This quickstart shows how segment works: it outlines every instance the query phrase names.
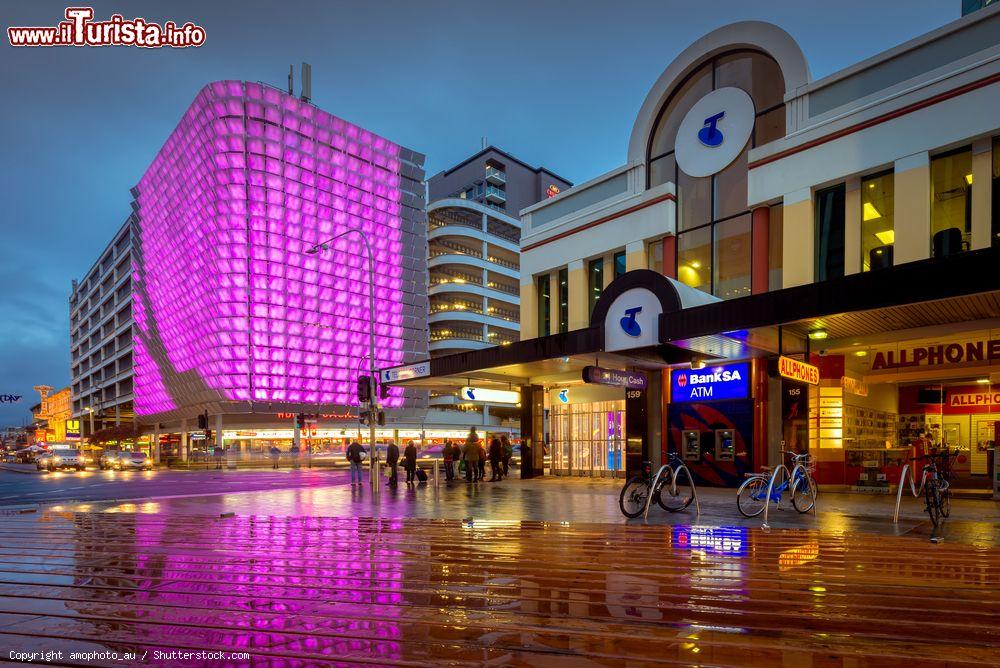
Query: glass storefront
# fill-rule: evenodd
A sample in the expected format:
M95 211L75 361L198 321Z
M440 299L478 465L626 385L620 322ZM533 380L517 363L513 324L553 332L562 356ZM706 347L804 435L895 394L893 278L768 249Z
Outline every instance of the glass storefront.
M624 426L625 400L617 400L552 406L550 414L551 446L551 467L554 475L605 476L620 475L624 470Z

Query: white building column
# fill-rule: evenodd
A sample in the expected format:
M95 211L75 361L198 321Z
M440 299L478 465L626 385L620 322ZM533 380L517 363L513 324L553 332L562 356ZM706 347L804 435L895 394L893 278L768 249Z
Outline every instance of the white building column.
M782 279L784 288L810 284L815 281L815 236L813 206L811 189L805 188L783 196L783 227L782 252L783 260Z
M989 248L992 242L992 179L993 141L991 137L977 139L973 144L972 168L973 180L971 195L972 202L971 211L971 250Z
M218 413L215 417L215 444L219 447L224 447L223 422L223 415Z
M860 180L859 176L846 179L845 190L845 252L844 263L845 275L860 273L862 269L861 247L862 237L862 214Z
M930 166L929 154L925 151L896 160L894 166L894 242L893 265L930 258L931 253Z
M154 464L159 464L161 461L160 434L160 423L155 423L152 438L152 456Z

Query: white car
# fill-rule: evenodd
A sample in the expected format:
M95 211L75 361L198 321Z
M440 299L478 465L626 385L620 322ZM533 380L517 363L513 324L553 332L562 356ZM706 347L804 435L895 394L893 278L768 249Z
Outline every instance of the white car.
M147 454L140 452L121 452L115 461L113 468L120 470L141 470L145 471L154 469L153 461Z
M87 459L80 450L59 449L50 451L40 456L36 460L36 468L39 470L47 470L51 472L60 469L73 468L79 471L86 470Z

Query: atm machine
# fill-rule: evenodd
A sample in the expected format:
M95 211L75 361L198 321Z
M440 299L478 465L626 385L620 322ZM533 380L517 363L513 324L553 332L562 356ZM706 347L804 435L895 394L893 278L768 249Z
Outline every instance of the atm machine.
M720 429L715 431L715 459L719 462L735 460L736 444L734 431L730 429Z
M687 462L695 462L700 463L702 458L701 447L701 432L697 430L686 430L682 432L682 440L681 455L683 460Z

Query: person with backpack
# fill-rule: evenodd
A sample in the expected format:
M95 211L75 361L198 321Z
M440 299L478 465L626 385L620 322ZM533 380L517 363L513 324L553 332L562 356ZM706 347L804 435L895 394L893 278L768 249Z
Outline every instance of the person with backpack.
M476 428L472 428L466 440L463 450L463 458L465 462L466 483L478 482L480 480L479 473L479 458L480 448L479 439L475 429Z
M389 475L388 484L393 487L397 486L398 480L397 475L398 471L397 467L400 454L399 449L394 440L390 439L387 446L386 457L386 464L389 469Z
M415 475L416 465L417 451L415 447L414 442L410 440L404 450L404 468L407 474L406 481L407 484L413 484Z
M503 453L502 456L502 461L503 477L509 477L509 465L513 452L509 437L505 432L500 438Z
M346 457L350 464L351 478L351 485L362 485L362 460L366 451L364 449L356 439L348 447L346 453Z

